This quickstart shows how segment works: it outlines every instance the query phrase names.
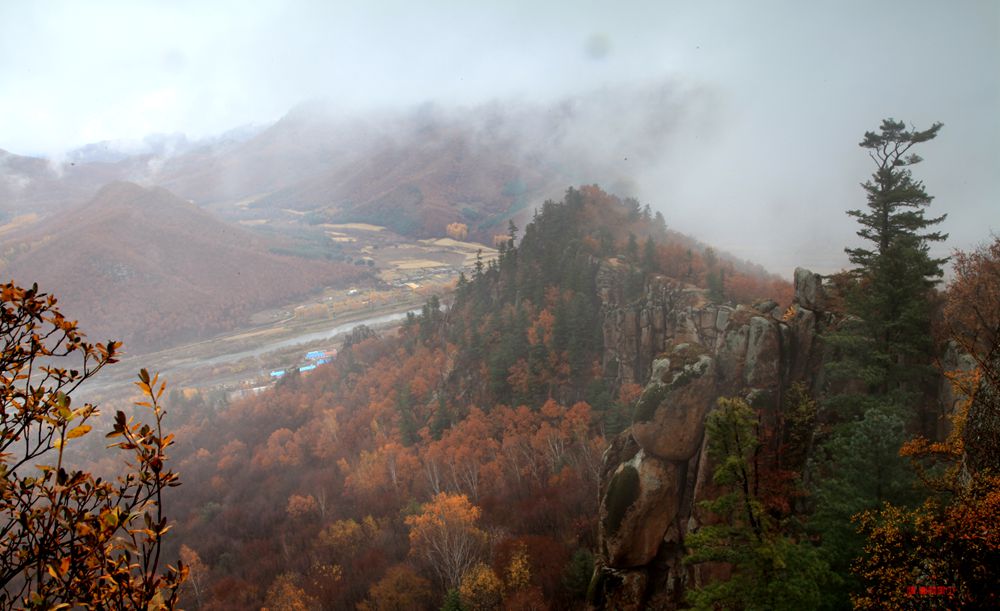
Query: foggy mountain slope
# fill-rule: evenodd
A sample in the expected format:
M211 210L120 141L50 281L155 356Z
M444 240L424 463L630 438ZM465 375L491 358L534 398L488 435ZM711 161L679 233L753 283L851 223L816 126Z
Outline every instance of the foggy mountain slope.
M25 214L35 214L42 216L74 204L78 204L92 196L100 187L110 181L123 178L129 172L124 165L106 163L62 164L41 158L14 154L0 149L0 212L8 215Z
M132 183L118 182L105 186L92 200L25 234L17 243L5 244L8 262L0 268L2 276L27 284L37 282L42 290L56 292L66 315L77 318L93 339L120 338L131 352L233 328L254 312L361 274L356 267L275 255L268 250L276 244L235 226L228 225L162 188L144 188Z
M210 149L218 152L246 141L261 132L265 127L253 123L230 129L220 135L192 140L182 133L161 134L163 133L145 135L141 140L110 140L87 144L66 153L65 160L73 164L106 162L113 163L132 158L165 159L193 151L205 152Z
M636 195L640 177L656 170L659 163L684 140L682 121L711 112L713 101L704 92L667 80L641 86L598 89L545 104L508 100L466 107L429 104L393 111L346 112L325 101L299 105L274 124L248 140L220 151L210 147L173 156L146 177L146 182L162 186L201 205L209 205L225 216L245 218L248 203L256 216L274 214L277 209L316 210L332 220L394 221L403 234L436 236L447 222L463 222L485 239L516 210L560 195L567 185L598 181L623 195Z
M498 139L486 141L462 124L440 124L417 129L403 138L382 140L375 150L345 166L334 166L319 176L264 197L252 206L256 208L276 207L318 211L324 219L334 221L357 221L388 225L399 233L424 237L439 236L446 224L457 221L468 224L471 232L489 238L488 230L509 214L525 206L529 195L539 196L546 188L558 190L554 177L523 162L514 144Z
M60 161L13 156L0 158L0 208L45 213L87 201L103 184L118 180L161 186L227 218L275 218L282 208L322 212L322 218L383 223L390 219L401 233L424 237L439 235L446 223L465 222L473 234L486 240L517 211L559 195L568 184L597 182L622 195L638 195L640 176L653 170L682 138L681 120L707 111L712 102L702 93L667 80L641 86L598 89L546 103L530 103L512 99L471 106L426 104L398 110L345 111L328 102L301 103L268 128L238 129L193 143L180 134L150 136L132 143L99 142L71 151ZM129 145L138 152L126 155Z
M222 211L233 213L232 204L264 195L313 178L335 167L342 167L365 155L373 140L373 130L362 121L348 121L306 105L295 108L278 121L247 140L226 148L205 147L165 160L161 167L146 178L151 183L161 185L182 196L201 204L226 204L218 207Z

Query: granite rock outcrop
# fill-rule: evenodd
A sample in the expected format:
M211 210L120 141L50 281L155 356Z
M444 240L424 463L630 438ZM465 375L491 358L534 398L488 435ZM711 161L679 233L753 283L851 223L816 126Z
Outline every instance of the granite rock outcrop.
M682 605L686 588L704 580L725 577L728 566L685 566L684 536L714 519L698 506L715 495L705 440L705 419L721 396L747 396L763 409L779 409L784 391L794 382L818 383L823 357L820 336L831 316L821 309L827 299L821 277L801 268L795 271L795 302L785 311L772 301L735 307L710 303L705 292L664 278L649 279L641 296L629 301L614 269L600 270L597 281L603 302L604 373L616 382L646 385L634 409L632 426L615 439L605 455L600 493L600 555L591 590L605 608L632 609L654 608L671 609Z

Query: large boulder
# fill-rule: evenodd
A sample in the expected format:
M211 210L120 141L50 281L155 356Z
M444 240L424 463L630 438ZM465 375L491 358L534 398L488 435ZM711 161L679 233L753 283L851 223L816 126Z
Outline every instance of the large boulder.
M744 375L746 385L752 387L769 387L777 385L779 372L782 365L780 357L781 343L778 324L758 315L750 319L746 353Z
M824 307L825 297L821 276L803 268L796 268L794 272L794 301L804 308L816 311L822 311Z
M716 393L713 366L714 361L701 346L685 343L675 347L668 358L654 362L652 380L644 390L636 406L633 418L632 435L641 447L648 453L670 461L687 461L695 455L702 441L705 415L714 402Z
M604 547L608 566L616 568L627 568L645 565L655 557L668 527L676 516L680 501L680 468L676 465L649 455L640 450L632 459L620 465L611 477L602 496L600 515Z

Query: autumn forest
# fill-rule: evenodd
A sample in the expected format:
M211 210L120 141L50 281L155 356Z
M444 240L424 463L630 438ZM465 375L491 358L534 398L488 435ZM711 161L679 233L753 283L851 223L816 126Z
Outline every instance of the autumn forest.
M857 3L739 2L519 3L157 2L0 2L0 559L0 610L196 611L1000 610L1000 215L997 209L1000 5L990 0Z
M111 434L123 450L136 452L138 472L122 480L118 495L85 472L44 466L42 477L6 478L3 511L35 516L4 532L11 543L41 528L43 574L25 564L4 578L25 597L3 602L63 600L103 573L118 587L89 592L79 600L144 599L202 609L433 609L718 608L877 608L929 601L942 607L985 608L996 602L998 490L996 409L1000 242L954 255L955 278L940 288L941 261L928 257L926 243L946 236L927 230L943 220L923 216L930 199L908 169L907 150L934 138L940 125L920 133L888 119L860 143L882 161L867 184L869 210L852 210L871 246L848 251L857 268L824 279L799 269L793 286L670 230L662 213L588 185L540 206L522 232L511 220L496 257L459 275L452 294L431 297L396 328L380 333L361 325L352 331L335 359L307 374L293 372L259 395L220 405L199 392L170 390L144 372L138 384L155 416L153 429L119 411ZM44 435L28 458L63 448L89 432L94 406L69 410L68 391L115 359L119 344L87 345L52 300L9 284L4 289L6 446L34 430ZM95 364L73 372L42 364L51 391L24 367L76 353ZM101 509L100 514L57 513L67 526L45 525L49 507L28 501L37 494L55 509L69 501ZM74 525L78 536L94 530L96 539L64 539L57 529ZM118 528L143 540L119 546ZM5 458L9 475L25 468ZM146 529L131 525L145 514Z

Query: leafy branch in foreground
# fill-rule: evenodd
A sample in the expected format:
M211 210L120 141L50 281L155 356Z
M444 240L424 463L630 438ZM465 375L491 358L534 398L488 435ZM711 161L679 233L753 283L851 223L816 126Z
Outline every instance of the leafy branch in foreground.
M142 423L117 411L110 437L118 440L111 446L126 454L126 470L112 482L70 466L66 449L92 431L88 421L99 413L94 405L72 406L71 394L107 364L115 363L120 343L112 341L102 344L88 344L74 321L67 320L56 308L56 298L39 292L36 285L27 290L10 283L0 285L0 548L0 608L65 608L156 609L173 608L188 570L184 565L161 567L160 553L162 538L169 528L163 513L162 495L165 488L179 485L178 475L164 467L173 436L162 434L163 411L159 401L166 385L142 370L137 385L146 399L136 405L152 411L152 424Z

